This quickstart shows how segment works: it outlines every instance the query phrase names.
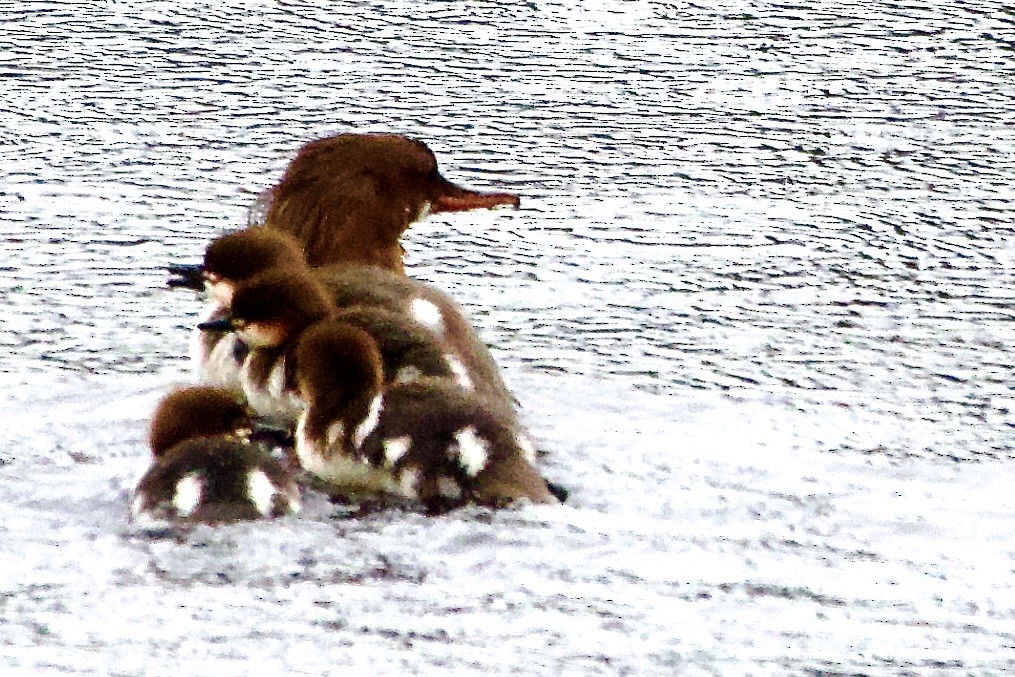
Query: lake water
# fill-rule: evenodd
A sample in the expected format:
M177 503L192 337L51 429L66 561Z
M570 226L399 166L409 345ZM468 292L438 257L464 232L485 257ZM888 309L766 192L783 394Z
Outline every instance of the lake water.
M998 3L546 2L0 2L0 238L0 359L8 424L0 448L0 567L0 663L12 670L85 674L280 670L316 674L343 666L387 672L567 674L993 672L1015 669L1015 502L1010 495L1015 443L1015 7ZM427 141L448 178L475 188L521 193L521 210L429 217L407 233L409 272L443 288L468 308L548 450L546 473L573 491L568 507L429 519L397 513L353 521L314 501L300 518L196 532L177 543L132 534L124 519L133 484L147 462L143 427L159 394L190 377L185 348L199 299L165 289L165 263L197 260L211 236L244 225L246 208L307 140L345 131L396 131Z

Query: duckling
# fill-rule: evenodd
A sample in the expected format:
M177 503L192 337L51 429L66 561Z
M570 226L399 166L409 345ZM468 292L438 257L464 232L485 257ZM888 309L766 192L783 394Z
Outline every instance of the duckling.
M199 325L202 330L233 332L250 348L239 368L239 379L246 401L259 415L283 425L294 425L304 406L295 389L295 349L304 330L329 317L339 317L369 333L379 347L385 376L389 382L413 380L424 377L444 378L459 382L463 380L456 366L426 328L408 317L382 308L360 307L338 310L332 304L321 283L307 271L273 269L237 287L230 307L222 318Z
M425 283L374 267L341 264L312 269L311 274L321 283L332 303L339 309L361 307L381 308L407 316L425 327L440 346L460 382L509 412L515 411L516 403L487 347L470 324L463 310L444 293ZM208 246L203 263L189 279L201 279L201 286L207 286L212 302L202 322L212 323L222 317L239 285L276 268L307 272L298 243L290 236L280 232L255 227L221 236ZM230 388L236 392L243 392L238 376L249 347L234 334L197 330L192 341L192 356L199 382ZM186 286L182 277L178 286Z
M447 379L422 379L416 382L385 385L381 352L369 334L334 317L309 327L300 338L296 354L296 382L306 406L297 424L295 452L303 468L328 484L335 493L347 493L355 497L392 495L422 502L431 513L470 503L498 507L522 500L537 503L558 504L557 498L535 467L535 452L515 421L505 417L501 411Z
M150 425L149 442L153 458L152 463L137 485L130 518L137 523L194 522L217 523L279 516L299 512L300 494L294 475L280 462L272 458L267 449L249 441L253 422L247 409L226 389L197 386L173 391L158 404Z

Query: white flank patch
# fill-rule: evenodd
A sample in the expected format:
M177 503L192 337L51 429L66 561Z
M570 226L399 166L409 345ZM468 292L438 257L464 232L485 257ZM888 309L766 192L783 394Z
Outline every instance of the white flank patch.
M280 398L283 394L285 386L285 359L278 359L272 368L266 384L267 390L269 395L274 398Z
M366 438L377 426L383 403L382 395L377 395L371 402L367 415L354 431L352 440L355 449L359 450L362 446Z
M298 421L296 429L294 445L295 451L303 470L317 474L314 468L319 467L322 460L322 455L321 450L317 449L316 441L311 439L306 430L306 424L307 414L303 414Z
M411 437L407 435L382 441L382 446L385 456L386 464L390 467L394 466L400 458L401 458L408 452L411 447Z
M473 390L474 386L473 382L465 366L455 355L449 353L444 356L446 361L455 377L458 384L465 390Z
M295 514L299 512L301 507L299 488L295 483L291 482L280 488L280 492L285 499L287 504L286 513L291 514Z
M280 408L284 413L287 421L291 421L296 420L305 408L306 404L296 393L290 391L285 393L281 399L282 404Z
M145 499L146 498L144 494L138 493L132 502L130 512L132 520L140 516L144 509Z
M393 380L395 384L410 383L420 380L423 375L420 369L411 365L402 368L397 371Z
M240 391L240 371L243 364L235 359L235 347L241 340L233 333L223 335L215 342L210 351L205 351L207 336L205 330L195 329L191 332L190 347L190 353L195 369L197 381L202 384L220 386L236 391ZM213 317L213 312L207 319Z
M453 499L459 499L462 495L461 487L455 480L446 476L443 476L438 479L437 485L438 491L442 497Z
M430 214L431 204L429 201L425 201L421 206L418 213L413 221L419 220L424 218Z
M444 330L444 322L439 308L432 302L422 298L416 298L411 301L410 308L412 316L415 320L429 329L439 336L443 334Z
M260 514L266 516L271 513L277 491L274 485L264 472L263 470L258 469L248 473L247 480L247 496L254 504Z
M250 407L260 416L276 420L276 422L289 424L297 420L305 407L303 401L293 392L284 389L285 361L282 357L277 360L270 373L265 387L260 387L251 376L250 371L251 358L249 355L244 364L241 376L243 393Z
M516 442L523 456L530 464L534 464L536 460L536 451L530 438L523 433L518 433L516 436Z
M335 492L356 495L373 495L400 494L400 489L395 483L392 474L386 470L373 466L362 460L339 454L317 463L316 467L307 469L314 475L329 484Z
M419 484L421 477L421 469L417 466L408 466L402 470L399 476L399 488L403 496L410 499L416 498Z
M199 381L202 380L203 371L210 356L205 350L205 331L200 329L195 325L190 334L188 350L190 358L194 366ZM205 306L205 311L198 317L198 324L206 322L216 317L220 309L216 303L210 303Z
M459 462L467 474L474 477L482 471L488 459L488 443L479 437L475 428L470 426L455 432L455 438Z
M304 470L331 484L340 491L374 493L397 493L398 489L389 473L341 453L336 453L326 457L315 441L310 439L305 429L306 416L302 416L297 424L295 444L295 450L300 463ZM298 495L290 502L294 507L294 513L298 509Z
M329 427L326 434L326 443L329 448L334 447L344 436L345 430L343 421L339 420L332 423Z
M181 479L176 485L172 503L177 515L183 517L188 517L195 511L200 504L203 496L205 481L203 477L197 473L190 473Z

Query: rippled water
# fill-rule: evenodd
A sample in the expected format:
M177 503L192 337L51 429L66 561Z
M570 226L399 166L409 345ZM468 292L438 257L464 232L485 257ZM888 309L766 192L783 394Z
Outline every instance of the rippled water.
M778 394L797 407L817 398L947 423L962 439L932 453L1010 457L1015 413L1012 391L1015 144L1015 30L1011 7L892 5L852 14L829 4L806 9L732 2L713 9L661 3L582 4L440 3L234 5L145 2L141 3L25 3L6 8L2 126L5 146L3 310L10 350L0 359L7 370L65 369L112 372L180 369L188 302L162 293L162 263L196 257L209 235L240 224L251 192L270 184L301 142L337 130L398 130L427 139L455 180L517 190L527 198L521 213L431 219L410 232L414 270L468 302L506 365L619 377L662 393L689 387Z
M610 425L662 429L697 398L785 413L784 427L834 420L801 434L804 453L889 463L907 473L977 460L1009 474L1015 445L1015 7L987 2L768 3L554 2L182 2L0 2L0 141L5 155L0 172L0 368L31 384L57 377L94 385L154 374L177 379L186 369L186 334L199 303L164 289L164 263L196 259L210 236L245 223L245 208L306 140L342 130L399 131L427 140L449 178L474 187L513 189L524 196L521 211L432 217L409 230L411 272L446 289L467 306L530 410L535 427L569 453L569 431L602 392L632 392ZM595 493L610 482L562 477ZM27 396L6 392L15 408Z

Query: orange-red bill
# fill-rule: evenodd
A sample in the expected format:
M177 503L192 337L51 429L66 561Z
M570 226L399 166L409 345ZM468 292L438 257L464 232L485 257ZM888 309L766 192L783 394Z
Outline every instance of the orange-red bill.
M472 191L462 190L453 195L445 194L438 197L430 206L430 213L467 211L477 209L489 209L502 206L509 206L517 209L521 201L518 195L507 193L481 193Z

